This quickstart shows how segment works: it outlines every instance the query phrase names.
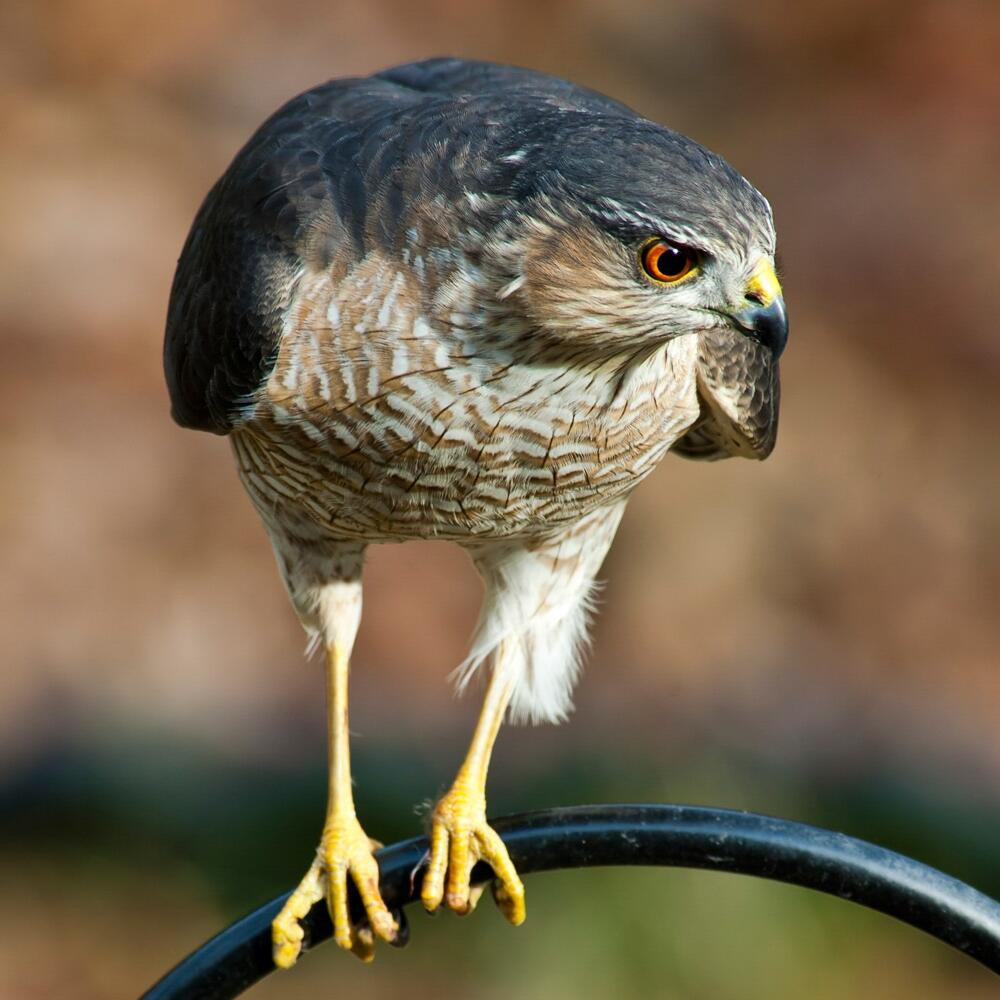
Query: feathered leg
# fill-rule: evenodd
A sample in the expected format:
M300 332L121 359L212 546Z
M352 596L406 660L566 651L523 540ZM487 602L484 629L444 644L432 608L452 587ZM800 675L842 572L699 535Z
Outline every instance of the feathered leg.
M380 896L378 866L372 852L378 845L367 837L355 815L350 768L348 716L348 687L349 659L360 617L361 601L361 578L332 582L316 590L317 612L326 653L329 768L329 792L326 819L315 861L272 925L273 956L276 966L287 968L294 964L300 952L303 932L300 921L325 895L331 915L336 943L367 962L373 958L375 936L393 942L399 929ZM357 926L350 921L347 890L348 878L353 879L365 908L368 924Z
M458 671L461 685L484 660L492 658L491 680L468 754L450 790L438 803L432 815L430 859L421 894L426 909L434 911L443 903L458 913L468 913L479 894L468 885L472 868L479 859L491 864L495 872L494 894L503 913L515 925L525 920L524 889L501 839L486 822L485 784L490 754L507 708L516 719L559 721L568 713L594 578L614 535L625 502L592 513L558 533L541 538L485 543L468 547L487 586L484 606L470 656Z

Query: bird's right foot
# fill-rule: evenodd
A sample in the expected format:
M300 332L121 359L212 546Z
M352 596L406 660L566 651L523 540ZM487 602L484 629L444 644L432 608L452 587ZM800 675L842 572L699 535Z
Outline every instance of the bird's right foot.
M380 894L378 864L372 853L379 845L367 837L355 816L351 814L329 817L313 864L272 923L273 961L278 968L290 968L295 963L301 950L304 933L301 922L315 903L326 897L334 929L334 939L339 946L352 952L365 962L372 962L376 937L395 944L399 933L399 925L387 908ZM355 924L350 919L347 890L348 875L354 881L365 909L367 923Z

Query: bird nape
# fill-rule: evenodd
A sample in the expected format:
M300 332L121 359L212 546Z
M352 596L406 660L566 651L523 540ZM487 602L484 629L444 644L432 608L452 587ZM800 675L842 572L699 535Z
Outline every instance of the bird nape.
M470 911L482 890L469 882L477 860L493 866L495 899L511 923L524 920L524 889L502 842L486 821L487 764L502 720L560 721L568 712L595 579L631 492L669 449L692 458L767 457L774 444L778 410L778 360L788 335L786 313L774 267L775 234L768 202L716 154L601 95L537 72L484 63L438 58L362 78L335 80L294 98L261 126L207 195L184 245L171 292L164 355L174 417L181 425L230 435L240 477L268 532L294 608L308 633L326 652L329 758L328 812L315 861L273 925L274 962L291 966L302 948L301 918L325 896L339 945L369 961L377 938L393 941L399 928L380 896L374 848L355 816L349 761L347 667L360 618L362 564L368 543L449 539L466 548L486 584L483 608L469 655L456 674L461 685L482 665L491 671L486 697L465 762L431 817L431 847L420 894L428 910ZM366 917L352 923L346 900L349 879L358 887Z

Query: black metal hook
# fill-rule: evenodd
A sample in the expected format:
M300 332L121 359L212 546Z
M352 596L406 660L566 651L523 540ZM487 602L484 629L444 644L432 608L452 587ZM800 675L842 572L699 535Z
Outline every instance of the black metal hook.
M613 865L689 867L753 875L815 889L877 910L918 927L1000 974L1000 904L962 882L910 858L844 834L753 813L681 805L606 805L555 809L497 819L494 823L521 874L550 870ZM154 985L140 1000L227 1000L238 995L272 971L270 925L288 894L264 905L215 936ZM419 898L420 878L411 877L427 851L427 838L420 837L394 844L378 851L383 897L390 908L401 907ZM306 919L304 949L316 946L333 932L325 906L317 905ZM473 879L487 880L491 873L485 867L474 872Z

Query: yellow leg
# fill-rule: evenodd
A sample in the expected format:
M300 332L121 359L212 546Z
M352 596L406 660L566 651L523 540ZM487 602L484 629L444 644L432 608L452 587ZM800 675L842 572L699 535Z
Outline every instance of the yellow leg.
M513 689L511 682L502 677L502 646L468 753L450 789L436 806L432 815L431 843L429 864L423 880L421 898L426 909L433 913L443 903L458 914L471 912L480 893L470 889L469 879L474 865L482 859L492 867L496 876L494 895L502 912L512 924L519 925L525 918L524 888L503 842L486 821L485 785L491 752Z
M380 896L378 866L372 852L378 845L367 837L356 818L350 772L348 714L348 649L335 642L327 651L327 685L329 768L329 795L325 825L315 861L272 924L273 957L276 967L287 968L294 964L300 952L303 933L300 921L319 900L326 897L334 927L334 936L338 945L353 952L366 962L374 958L374 936L392 942L399 929ZM349 875L353 879L365 908L369 925L360 927L351 924L348 909L347 880Z

